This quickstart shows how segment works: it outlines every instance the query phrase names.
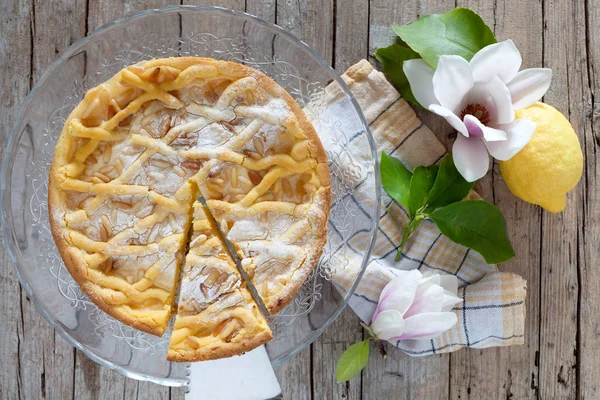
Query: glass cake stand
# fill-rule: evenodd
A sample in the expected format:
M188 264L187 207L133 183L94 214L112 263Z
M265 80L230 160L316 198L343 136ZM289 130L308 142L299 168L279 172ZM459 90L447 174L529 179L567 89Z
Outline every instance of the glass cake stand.
M75 43L55 62L51 65L25 100L9 138L2 165L0 195L2 224L7 248L23 288L41 313L64 339L101 365L114 369L129 377L172 386L184 386L187 381L187 364L166 362L169 333L160 339L124 325L104 313L83 294L66 269L58 253L49 229L47 199L48 170L55 144L67 116L88 89L106 80L125 66L142 60L161 57L193 55L240 62L262 71L286 88L307 113L325 146L330 161L332 205L328 230L328 242L320 262L290 305L271 320L274 338L266 347L273 364L278 364L313 342L342 311L366 267L374 241L379 212L379 176L375 147L366 122L355 100L343 81L314 50L279 27L244 13L213 7L176 6L159 10L148 10L103 26L91 35ZM343 275L348 265L360 271L345 289L331 278L338 274Z

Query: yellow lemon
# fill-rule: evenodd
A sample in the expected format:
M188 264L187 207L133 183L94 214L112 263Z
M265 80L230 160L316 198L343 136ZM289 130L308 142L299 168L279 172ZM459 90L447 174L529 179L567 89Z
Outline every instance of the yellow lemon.
M505 181L511 191L520 198L528 202L539 205L545 209L555 213L563 210L566 205L566 193L575 187L581 177L583 168L583 157L578 138L569 121L556 109L546 104L539 102L524 109L516 110L515 115L516 119L526 118L536 123L536 128L529 143L522 150L509 160L500 162L500 168Z

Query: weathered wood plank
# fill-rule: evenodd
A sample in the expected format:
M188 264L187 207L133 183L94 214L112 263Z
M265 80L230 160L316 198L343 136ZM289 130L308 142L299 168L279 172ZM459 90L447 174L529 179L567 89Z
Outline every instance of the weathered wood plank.
M361 375L347 383L337 384L335 373L336 364L344 351L351 345L363 339L363 334L359 318L347 307L338 318L327 328L323 334L312 346L312 371L313 399L360 399L362 387L362 379ZM340 74L353 64L368 56L368 1L364 0L337 1L332 14L335 40L332 44L333 48L331 63ZM329 288L323 294L322 302L333 302L340 296Z
M517 254L516 258L499 266L502 271L516 272L527 280L528 290L526 300L527 311L525 345L508 348L498 352L491 351L481 362L498 368L493 371L484 371L483 375L476 377L483 381L491 374L497 377L496 389L499 396L512 396L517 399L534 398L538 397L538 368L537 357L539 350L539 322L541 310L539 309L540 291L540 236L537 230L541 223L541 212L540 208L522 201L514 196L506 186L496 163L494 167L494 190L493 195L495 204L500 207L507 221L511 221L508 225L509 236ZM508 0L497 6L494 24L497 37L500 41L511 37L521 52L523 59L523 68L538 67L542 65L542 24L531 24L532 19L541 21L542 13L541 4L534 2L523 3L517 0Z
M395 33L391 30L391 24L401 25L410 23L419 16L423 14L421 10L420 5L415 2L403 0L404 1L384 0L370 0L369 7L370 7L369 34L368 42L369 46L369 57L374 64L376 61L373 55L377 48L385 47L394 43L396 37Z
M283 27L315 49L327 62L331 63L333 59L333 0L324 1L304 0L297 1L277 0L276 5L276 24ZM276 373L286 398L295 399L319 399L326 395L322 392L313 391L313 384L315 369L313 358L321 360L320 348L313 345L294 356L276 369ZM335 383L331 381L328 387L332 387Z
M153 384L144 384L141 388L138 381L129 380L116 372L100 366L91 361L82 353L78 351L76 358L75 385L75 398L116 399L124 398L129 399L131 394L147 393L151 392L157 398L165 398L169 396L170 390ZM141 1L133 0L131 1L90 1L87 18L88 34L104 24L114 20L148 8L161 8L173 4L180 4L176 1L163 0Z
M368 57L369 33L369 0L338 1L335 4L335 33L333 66L340 74L344 73L346 69L362 59Z
M177 393L175 397L171 397L170 392L171 388L147 382L139 381L131 379L126 379L125 384L125 390L123 396L124 399L133 399L156 400L168 400L171 398L179 398ZM184 398L182 393L180 398ZM179 391L183 392L182 389Z
M579 284L578 269L578 241L582 236L581 227L582 217L583 185L581 181L577 188L569 193L566 210L559 214L553 214L546 212L542 213L541 252L541 298L539 388L541 398L575 398L577 391L577 337ZM553 2L544 1L543 11L544 65L553 69L553 83L544 100L554 106L568 117L579 135L583 136L584 123L583 90L588 87L587 70L585 59L585 15L584 4L580 2L563 2L559 8Z
M75 372L74 398L79 399L109 400L116 399L123 399L125 392L125 383L127 379L122 375L112 370L100 366L83 354L81 351L77 350Z
M500 270L518 273L528 281L526 332L525 345L506 349L464 350L451 355L451 398L457 399L470 396L474 398L535 398L537 394L538 374L536 355L539 349L538 333L539 327L539 313L540 213L539 208L528 204L515 197L504 183L496 162L493 169L477 188L484 198L499 206L508 222L508 229L517 257L499 266ZM542 21L542 9L540 3L507 0L496 4L485 2L465 2L458 5L471 7L480 14L492 29L499 40L512 39L520 50L524 60L523 67L542 66L542 24L530 24L532 20Z
M276 19L276 0L246 0L246 12L250 14L254 15L266 21L270 22L275 23Z
M303 40L319 53L324 60L331 62L333 54L333 0L277 0L277 24L290 32L297 37Z
M404 400L415 399L448 399L448 354L420 358L408 356L390 345L386 345L388 356L384 359L377 350L372 348L368 366L363 372L363 399L400 399Z
M0 76L11 79L0 79L0 87L3 97L0 108L0 124L2 131L0 138L0 155L4 154L7 138L13 124L17 110L30 88L30 70L32 11L31 3L10 0L2 3L2 13L0 13ZM0 317L3 321L0 325L0 398L12 399L21 398L21 385L26 376L21 376L21 349L24 345L23 334L23 317L21 311L21 289L11 261L3 246L0 252ZM0 232L0 238L4 244L4 234Z
M449 370L449 355L421 358L410 357L388 345L388 357L384 360L377 350L372 351L367 369L363 373L363 398L391 398L414 399L428 398L443 399L448 398ZM445 12L454 7L454 1L428 1L420 2L385 0L370 0L370 9L369 54L371 62L378 64L373 55L377 48L388 46L396 41L396 36L391 29L390 24L408 24L424 14ZM428 112L418 111L420 117L436 134L441 141L446 144L454 141L448 138L452 130L443 119L435 117Z
M337 384L335 370L337 362L345 350L351 345L363 339L363 332L359 319L348 306L342 313L325 331L321 337L312 345L312 379L314 399L360 399L362 390L363 377L360 375L346 383ZM333 301L331 293L325 293L321 301Z
M587 54L587 71L589 75L588 88L582 82L584 107L582 114L585 118L584 129L579 129L581 137L585 163L584 175L583 218L582 225L583 237L579 239L580 285L579 337L578 362L579 372L578 393L582 399L600 398L600 372L596 355L600 341L600 311L598 306L600 302L600 272L597 267L600 256L600 247L598 238L600 238L600 139L600 92L600 73L596 68L600 63L600 33L596 27L600 21L600 9L596 1L587 1L586 49L578 50ZM592 125L587 127L588 122Z
M22 398L45 398L60 399L73 397L74 349L59 337L51 326L37 311L35 307L23 293L21 303L21 312L23 320L23 333L21 349L21 376L27 376L22 381L21 394ZM64 50L73 42L85 34L85 1L70 2L59 0L44 2L33 2L30 29L32 36L31 83L34 84L45 69ZM45 26L58 26L58 22L63 16L74 22L68 25L67 30L59 30L46 31ZM54 373L59 370L63 373Z

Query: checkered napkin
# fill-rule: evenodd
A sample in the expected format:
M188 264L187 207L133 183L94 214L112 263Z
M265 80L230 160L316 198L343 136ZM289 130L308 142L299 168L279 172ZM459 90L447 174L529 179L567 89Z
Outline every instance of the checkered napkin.
M408 213L383 191L379 226L376 241L367 269L349 303L352 309L368 325L378 303L379 295L383 288L399 270L419 269L425 277L436 273L456 275L459 285L458 295L463 301L454 308L458 318L457 325L437 338L430 340L402 340L395 343L397 347L409 355L418 356L455 351L463 346L479 348L520 344L524 343L526 281L518 275L499 271L495 265L487 264L478 253L454 243L442 235L431 221L424 220L404 248L402 260L395 263L395 257L401 240L403 228L409 221ZM383 151L398 158L411 170L418 165L428 165L438 163L445 154L445 149L435 136L417 117L409 105L387 81L382 73L375 70L368 61L364 60L348 69L343 78L357 100L368 122L379 152ZM348 267L332 276L334 283L347 290L360 270L361 260L357 255L356 260L351 259ZM358 203L371 201L374 188L367 185L361 185L355 196ZM370 238L366 235L357 235L352 241L351 245L366 246ZM336 102L336 88L329 86L329 102ZM354 154L363 150L355 147Z

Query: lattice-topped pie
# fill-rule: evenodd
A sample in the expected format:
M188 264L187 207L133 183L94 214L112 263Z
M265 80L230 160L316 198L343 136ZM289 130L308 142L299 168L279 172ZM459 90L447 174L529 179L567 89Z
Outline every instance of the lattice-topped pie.
M159 336L165 332L173 309L183 265L180 295L168 359L179 361L214 359L244 352L272 339L268 323L255 301L263 301L271 314L286 306L317 263L325 243L327 218L329 211L329 172L325 152L313 128L289 94L264 74L240 64L201 58L188 57L151 60L127 67L106 82L88 91L69 117L56 146L49 179L49 209L53 235L66 266L85 293L105 312L136 328ZM241 262L238 266L225 248L221 234L230 240ZM196 197L203 195L217 223L211 224ZM253 297L247 285L254 286L261 299ZM250 279L247 283L237 270L242 267Z

